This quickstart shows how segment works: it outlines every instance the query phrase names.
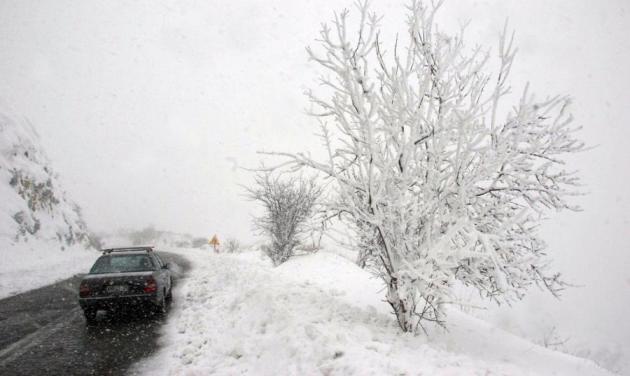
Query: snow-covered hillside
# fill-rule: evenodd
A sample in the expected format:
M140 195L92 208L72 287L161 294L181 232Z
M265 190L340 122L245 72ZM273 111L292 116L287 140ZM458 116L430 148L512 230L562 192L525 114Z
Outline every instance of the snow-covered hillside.
M268 375L286 374L295 375L372 375L610 375L590 361L543 348L455 310L449 311L449 332L433 328L428 336L401 334L382 296L382 284L345 258L326 252L296 257L276 269L257 251L231 255L188 249L177 251L192 260L192 269L188 278L182 280L175 293L174 304L161 340L164 346L156 355L138 366L136 372L153 375L247 374Z
M0 256L3 260L0 264L0 297L37 287L60 278L69 277L73 273L85 270L93 260L95 252L87 250L92 247L92 241L78 205L69 198L62 188L59 177L55 173L40 144L38 135L30 123L14 114L0 102Z

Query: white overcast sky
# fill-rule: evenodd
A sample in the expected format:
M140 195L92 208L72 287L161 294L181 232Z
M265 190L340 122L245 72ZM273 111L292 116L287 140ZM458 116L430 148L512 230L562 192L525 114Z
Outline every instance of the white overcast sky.
M247 184L247 175L236 167L258 165L257 150L317 150L312 121L302 113L306 103L302 92L314 82L315 71L307 61L304 49L316 37L320 22L329 20L333 11L353 4L349 1L265 0L237 1L172 1L0 0L0 97L35 125L51 158L72 197L83 207L88 224L99 232L151 224L161 228L203 235L235 236L249 241L252 204L243 200L238 184ZM542 96L565 92L575 97L573 112L587 142L598 147L571 160L572 166L580 170L590 195L579 199L585 212L553 215L544 232L558 263L570 277L589 286L592 300L582 304L598 305L608 312L607 320L628 320L629 295L618 290L630 291L630 231L629 212L630 152L629 103L630 73L629 3L624 0L591 1L587 0L450 0L439 17L444 29L454 30L460 21L471 20L468 41L493 45L507 17L515 30L520 51L514 69L514 86L519 89L527 79L534 91ZM374 5L385 15L385 24L403 30L401 12L403 1L375 1ZM630 339L630 328L616 334ZM585 295L573 297L578 305Z

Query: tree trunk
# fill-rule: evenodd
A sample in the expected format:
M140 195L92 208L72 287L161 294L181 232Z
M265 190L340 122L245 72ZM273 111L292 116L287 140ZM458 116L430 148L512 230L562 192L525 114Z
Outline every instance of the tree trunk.
M415 332L418 324L417 315L415 311L416 307L415 300L412 294L402 285L401 281L394 277L392 277L387 283L388 287L387 300L391 306L396 316L400 328L405 332Z
M366 248L363 248L359 250L357 258L356 263L360 268L364 269L366 266L367 262L368 252Z

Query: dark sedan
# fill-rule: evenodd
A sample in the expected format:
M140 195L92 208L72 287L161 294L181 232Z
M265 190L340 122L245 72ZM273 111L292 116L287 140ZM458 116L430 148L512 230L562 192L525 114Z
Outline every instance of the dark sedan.
M166 301L171 298L172 277L169 269L152 247L129 247L127 248L117 248L104 250L102 256L98 258L88 274L82 279L79 290L79 302L88 323L95 322L98 310L106 310L110 311L129 307L140 308L148 308L159 313L166 313Z

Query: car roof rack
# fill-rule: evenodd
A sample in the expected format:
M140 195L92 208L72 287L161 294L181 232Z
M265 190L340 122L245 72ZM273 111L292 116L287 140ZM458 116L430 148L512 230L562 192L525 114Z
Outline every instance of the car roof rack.
M153 246L135 246L133 247L126 247L114 248L104 249L102 250L103 254L108 254L118 252L127 252L140 251L153 252L155 247Z

